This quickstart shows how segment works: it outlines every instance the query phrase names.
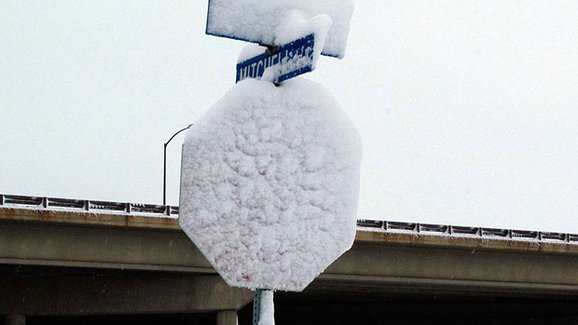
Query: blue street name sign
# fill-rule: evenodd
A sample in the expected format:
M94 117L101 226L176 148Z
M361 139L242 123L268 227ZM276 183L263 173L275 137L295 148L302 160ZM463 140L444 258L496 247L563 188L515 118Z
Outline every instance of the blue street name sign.
M279 83L304 73L312 71L314 39L314 35L311 34L291 42L282 46L276 51L269 51L244 61L237 64L236 83L247 78L258 78L262 77L266 69L271 67L274 71L274 83Z

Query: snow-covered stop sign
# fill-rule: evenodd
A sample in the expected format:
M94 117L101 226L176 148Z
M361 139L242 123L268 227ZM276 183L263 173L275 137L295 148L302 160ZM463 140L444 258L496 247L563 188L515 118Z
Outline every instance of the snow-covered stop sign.
M301 291L338 257L352 246L355 234L361 152L361 140L355 127L333 98L321 85L302 79L289 80L278 88L270 82L248 79L237 84L213 107L202 117L188 133L183 148L179 221L182 228L230 286L295 291Z

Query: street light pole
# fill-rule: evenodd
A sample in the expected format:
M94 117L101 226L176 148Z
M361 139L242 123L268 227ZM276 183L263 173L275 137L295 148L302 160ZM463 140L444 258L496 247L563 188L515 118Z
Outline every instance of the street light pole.
M164 163L163 170L163 205L166 205L166 173L167 169L166 164L166 153L167 147L168 145L175 136L184 131L190 128L194 124L189 124L188 126L182 129L181 129L171 136L169 140L165 143L164 142L163 159Z

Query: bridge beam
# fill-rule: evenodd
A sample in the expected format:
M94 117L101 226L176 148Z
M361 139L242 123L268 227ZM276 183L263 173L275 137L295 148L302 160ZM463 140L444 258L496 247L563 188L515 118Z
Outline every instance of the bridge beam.
M229 287L221 278L215 275L188 275L172 274L122 273L116 275L108 273L101 275L29 275L25 276L15 275L0 277L0 314L14 314L35 316L68 315L93 315L167 313L193 313L223 311L237 311L252 300L252 293L248 290ZM232 313L224 313L225 320L231 318ZM17 320L9 325L20 325Z
M87 215L83 219L100 220L100 224L85 223L47 222L38 221L2 220L1 214L11 212L10 209L0 209L0 264L71 267L83 267L105 269L123 269L149 271L164 271L211 274L217 274L209 263L188 237L180 229L152 228L141 224L131 225L130 217ZM15 218L45 218L49 220L58 218L59 214L51 211L28 211L14 210ZM120 220L126 220L127 224L119 226ZM145 220L158 218L139 218ZM66 217L71 213L63 213Z
M380 243L369 243L357 242L352 249L343 255L322 274L318 278L318 287L329 290L335 290L340 287L348 291L347 287L357 290L383 288L390 290L397 288L405 291L412 288L439 292L450 291L461 294L480 292L504 294L523 294L578 295L578 289L578 257L574 254L566 254L537 251L526 251L502 249L475 248L389 243L384 241Z
M429 291L438 293L445 292L460 295L478 293L501 295L527 295L578 296L578 245L545 241L531 241L490 239L474 236L436 236L424 234L369 232L359 231L353 248L338 259L310 286L311 291L345 293ZM104 215L43 210L10 209L0 208L0 265L27 265L33 267L47 267L125 270L195 275L216 275L215 270L180 229L175 219L136 217L128 215Z

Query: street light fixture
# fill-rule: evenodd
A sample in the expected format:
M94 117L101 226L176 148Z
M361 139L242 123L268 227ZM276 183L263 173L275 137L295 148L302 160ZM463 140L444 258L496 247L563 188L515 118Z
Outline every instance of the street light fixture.
M164 156L164 162L163 183L163 205L166 205L166 169L167 171L166 164L166 153L167 147L168 145L175 136L193 126L193 124L189 124L189 125L173 134L170 138L165 144L164 142L164 152L163 150Z

